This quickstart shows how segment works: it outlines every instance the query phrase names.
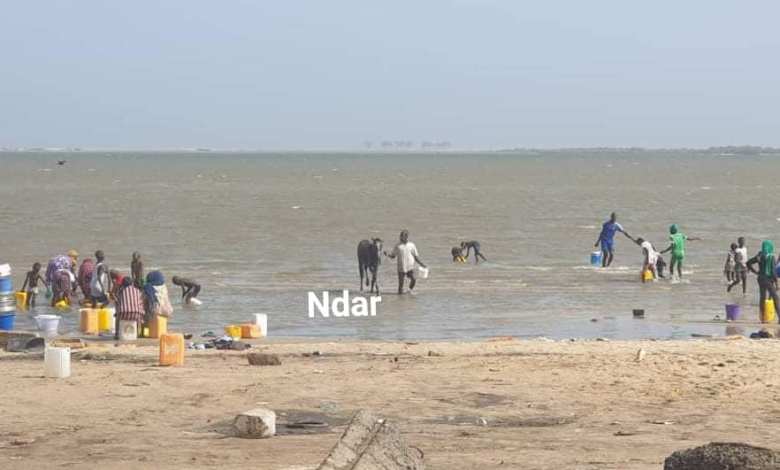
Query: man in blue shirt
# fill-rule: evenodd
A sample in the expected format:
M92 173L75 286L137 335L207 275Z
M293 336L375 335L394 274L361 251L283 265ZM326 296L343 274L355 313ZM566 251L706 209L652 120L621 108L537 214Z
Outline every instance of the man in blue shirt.
M613 212L610 217L610 220L604 223L598 239L594 245L594 247L601 246L602 256L602 267L607 267L611 265L613 258L614 237L617 232L622 232L628 239L634 240L623 228L617 221L617 215Z

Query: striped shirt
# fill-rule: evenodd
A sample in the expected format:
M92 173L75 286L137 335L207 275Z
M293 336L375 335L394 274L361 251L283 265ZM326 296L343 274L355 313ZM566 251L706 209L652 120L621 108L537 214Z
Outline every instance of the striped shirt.
M118 320L129 321L134 321L138 322L143 321L144 313L143 292L133 284L120 290L116 302L116 315Z

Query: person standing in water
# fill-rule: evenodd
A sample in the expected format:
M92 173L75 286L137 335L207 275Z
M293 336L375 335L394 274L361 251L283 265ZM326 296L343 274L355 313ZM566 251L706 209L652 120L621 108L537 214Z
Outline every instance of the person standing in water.
M602 255L602 267L606 268L610 266L613 260L614 242L614 237L617 232L620 232L633 241L632 237L624 229L617 221L617 216L615 212L612 212L609 220L602 225L602 229L597 240L594 245L594 247L601 247Z
M36 262L32 265L32 270L27 273L23 286L20 290L22 291L26 291L27 295L25 308L35 308L36 304L36 298L39 292L38 281L40 281L46 286L46 281L40 273L42 267L40 263Z
M741 282L742 284L743 296L746 295L747 263L748 259L747 254L747 248L745 244L745 237L739 237L737 241L737 248L734 250L735 254L735 278L732 283L728 285L727 292L730 292L732 288Z
M481 252L480 249L480 243L477 241L463 241L461 244L461 250L466 250L465 259L467 259L472 249L474 250L475 260L475 264L478 264L480 257L484 261L488 261Z
M762 241L761 251L755 256L747 261L747 266L750 271L757 275L757 279L759 288L759 303L762 313L764 310L764 303L769 295L774 300L775 312L777 315L780 302L777 292L777 276L776 269L777 261L774 252L774 245L772 241L768 240ZM759 265L758 270L753 267L757 264Z
M90 283L90 292L93 308L97 308L98 304L106 305L110 302L108 296L111 290L109 271L109 269L105 262L105 256L101 249L95 252L96 262Z
M672 224L669 229L671 245L661 252L662 254L670 251L672 252L670 264L670 276L674 277L675 264L677 267L677 277L680 281L682 278L682 267L685 256L685 247L686 241L697 241L702 239L695 237L688 237L679 231L677 224Z
M143 263L141 259L141 254L138 252L134 252L132 255L131 268L131 277L133 282L135 286L142 289L144 284Z
M398 295L403 294L403 289L406 276L410 278L409 288L410 294L416 283L416 279L414 271L414 266L415 262L425 269L426 265L420 260L415 244L408 240L409 234L407 230L402 230L399 237L400 243L396 245L391 253L384 252L385 255L392 259L397 258L398 282Z

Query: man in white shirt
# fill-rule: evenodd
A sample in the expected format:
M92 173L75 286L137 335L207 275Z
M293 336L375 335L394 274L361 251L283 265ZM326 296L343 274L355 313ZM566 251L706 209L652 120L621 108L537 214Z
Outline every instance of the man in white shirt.
M397 258L398 282L398 295L402 294L406 276L410 278L409 288L411 293L416 283L414 271L414 266L415 262L424 268L426 268L425 264L419 259L416 247L413 243L408 241L409 235L408 230L403 230L400 234L400 243L394 247L393 251L389 255L386 251L384 254L392 259Z

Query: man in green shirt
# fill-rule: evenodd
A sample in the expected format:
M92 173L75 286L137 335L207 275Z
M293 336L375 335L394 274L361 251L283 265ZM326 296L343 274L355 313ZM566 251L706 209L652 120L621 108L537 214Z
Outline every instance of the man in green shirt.
M669 229L670 233L670 239L671 243L669 247L662 251L661 253L672 252L670 267L670 273L673 278L674 274L675 264L677 267L678 279L682 280L682 266L685 255L685 245L686 241L696 241L701 239L697 237L688 237L679 231L677 224L672 224Z

